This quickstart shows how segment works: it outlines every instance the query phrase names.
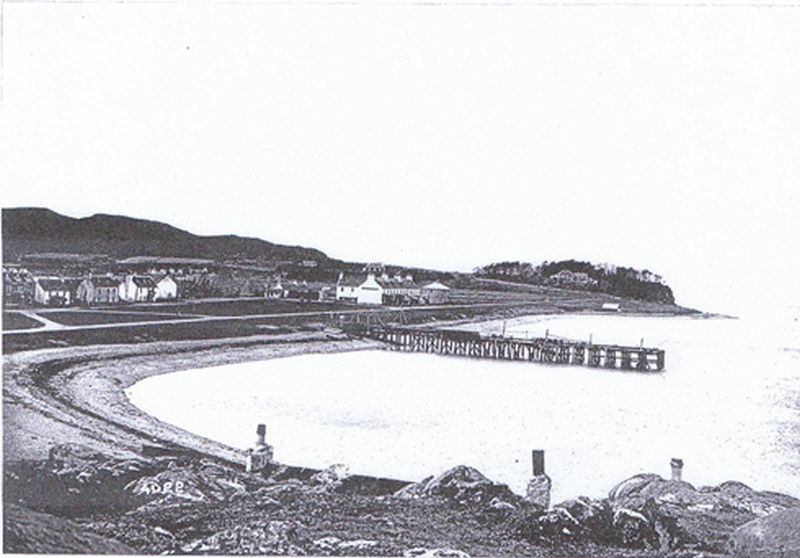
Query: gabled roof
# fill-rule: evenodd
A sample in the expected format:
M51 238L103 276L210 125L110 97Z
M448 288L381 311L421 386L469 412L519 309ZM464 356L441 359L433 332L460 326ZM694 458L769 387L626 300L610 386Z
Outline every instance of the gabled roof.
M132 281L137 287L144 288L154 288L156 287L155 283L152 278L145 276L132 276Z
M367 274L345 274L337 283L337 285L342 286L357 287L363 284L367 279Z
M425 290L430 290L449 291L450 289L449 287L438 281L433 282L428 284L421 287Z
M418 285L414 282L407 279L389 278L390 279L380 278L376 278L377 282L385 289L419 289Z
M46 291L62 291L68 289L64 283L62 279L56 278L40 278L36 280L40 287Z
M64 285L70 290L75 291L80 285L84 280L80 278L64 278L63 281Z
M3 282L6 284L29 284L33 283L33 279L30 275L26 274L3 274Z
M89 278L89 280L95 288L118 288L120 281L112 277L101 276L99 277L93 277Z

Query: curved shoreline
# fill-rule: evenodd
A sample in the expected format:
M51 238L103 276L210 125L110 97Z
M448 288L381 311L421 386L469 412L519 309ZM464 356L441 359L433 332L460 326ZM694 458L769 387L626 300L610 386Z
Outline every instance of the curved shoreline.
M197 452L229 462L243 463L245 452L161 421L133 405L125 394L125 389L147 377L185 370L286 357L303 354L340 352L378 348L382 345L376 341L348 339L345 335L322 332L307 332L206 340L164 341L139 344L82 346L35 350L8 354L3 356L3 378L4 462L47 458L50 447L65 443L79 443L111 456L131 457L140 456L142 444L169 445ZM480 319L444 320L434 325L460 328L485 328L508 321L536 318L543 320L586 314L581 312L506 317L484 316ZM681 317L679 313L664 317Z
M23 460L47 459L50 448L62 443L80 443L107 455L128 458L140 456L143 443L176 446L234 463L243 463L244 452L160 421L131 404L124 393L126 388L147 377L183 370L271 359L311 353L325 353L373 349L379 346L377 342L356 340L324 333L300 333L207 341L160 342L149 344L78 347L24 352L4 356L3 375L4 462L8 464Z

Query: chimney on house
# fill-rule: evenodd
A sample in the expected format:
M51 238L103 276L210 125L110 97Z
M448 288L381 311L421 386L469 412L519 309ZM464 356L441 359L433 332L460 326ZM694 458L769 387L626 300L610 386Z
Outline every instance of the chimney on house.
M265 424L258 424L257 429L257 434L256 447L262 447L266 446L265 437L266 432L266 428Z
M673 481L681 481L682 479L683 460L678 458L672 458L670 462L672 478Z

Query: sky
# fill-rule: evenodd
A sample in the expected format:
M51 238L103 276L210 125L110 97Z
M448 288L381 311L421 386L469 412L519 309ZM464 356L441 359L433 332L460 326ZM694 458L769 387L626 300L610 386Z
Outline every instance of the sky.
M198 234L238 234L318 248L336 258L458 270L505 260L539 261L574 258L650 269L665 278L682 304L730 314L776 302L799 304L800 170L800 8L661 6L478 4L269 4L258 3L3 2L0 180L3 207L44 206L73 217L109 212L163 221Z

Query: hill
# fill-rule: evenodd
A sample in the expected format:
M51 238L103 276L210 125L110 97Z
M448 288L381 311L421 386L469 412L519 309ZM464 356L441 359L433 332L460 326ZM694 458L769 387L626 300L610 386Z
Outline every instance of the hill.
M639 270L632 268L573 260L565 260L556 262L544 262L538 266L525 262L503 262L490 264L475 271L475 276L534 285L548 285L571 289L606 293L630 299L635 299L671 305L675 303L673 292L660 276L648 270Z
M275 261L294 261L306 259L327 260L327 256L319 250L304 247L279 245L264 240L233 235L215 236L199 236L164 223L113 215L99 214L84 218L71 218L44 208L3 208L2 214L3 262L15 261L20 254L45 253L104 254L117 258L136 256L174 256L219 259L255 259Z

